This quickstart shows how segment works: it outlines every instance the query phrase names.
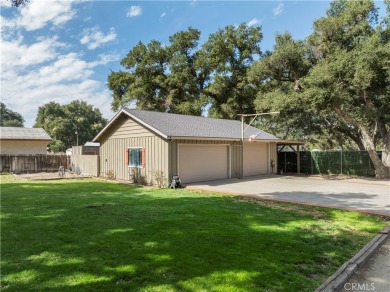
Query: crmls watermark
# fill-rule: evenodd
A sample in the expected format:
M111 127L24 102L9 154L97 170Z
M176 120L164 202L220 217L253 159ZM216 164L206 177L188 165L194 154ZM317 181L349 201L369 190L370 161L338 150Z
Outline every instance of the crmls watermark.
M371 283L365 282L367 283L345 283L344 285L344 289L348 291L375 291L375 283Z

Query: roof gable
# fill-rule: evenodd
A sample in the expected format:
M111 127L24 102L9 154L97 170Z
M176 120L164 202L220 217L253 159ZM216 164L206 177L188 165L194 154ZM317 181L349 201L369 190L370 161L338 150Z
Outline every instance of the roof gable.
M3 140L28 140L51 141L52 139L43 128L33 128L13 127L0 127L0 139Z
M122 109L98 135L94 139L94 141L98 141L101 136L109 127L121 114L125 114L157 134L165 138L195 138L218 139L232 139L237 140L241 139L242 125L240 121L223 119L218 119L195 116L176 114L130 109ZM252 135L257 135L255 139L258 140L281 140L273 135L251 126L245 125L246 130L244 134L244 138L247 139Z

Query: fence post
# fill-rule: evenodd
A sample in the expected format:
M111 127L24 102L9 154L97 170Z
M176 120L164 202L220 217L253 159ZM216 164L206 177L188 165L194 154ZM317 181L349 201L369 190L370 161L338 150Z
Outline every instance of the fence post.
M340 163L341 171L341 176L343 173L343 150L341 147L341 165Z
M284 157L285 155L284 166L284 173L286 173L286 152L283 153L285 154Z

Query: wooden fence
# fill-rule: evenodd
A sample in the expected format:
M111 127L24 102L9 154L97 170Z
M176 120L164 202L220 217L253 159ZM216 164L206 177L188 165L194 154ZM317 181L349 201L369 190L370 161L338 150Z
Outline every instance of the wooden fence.
M68 156L64 155L0 155L0 172L15 173L26 173L49 172L56 172L61 165L68 169L70 161Z
M71 163L70 167L72 171L78 174L87 175L98 177L99 175L99 163L100 163L99 159L99 155L76 155L72 154L71 159Z

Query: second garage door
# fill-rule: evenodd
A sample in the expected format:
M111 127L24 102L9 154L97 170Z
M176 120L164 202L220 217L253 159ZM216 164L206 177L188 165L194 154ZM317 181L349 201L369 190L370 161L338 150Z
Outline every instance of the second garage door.
M244 147L244 176L250 176L264 174L268 173L268 166L267 143L247 143Z
M179 145L178 164L178 170L181 181L185 183L214 180L219 179L225 179L229 177L229 153L227 145Z

